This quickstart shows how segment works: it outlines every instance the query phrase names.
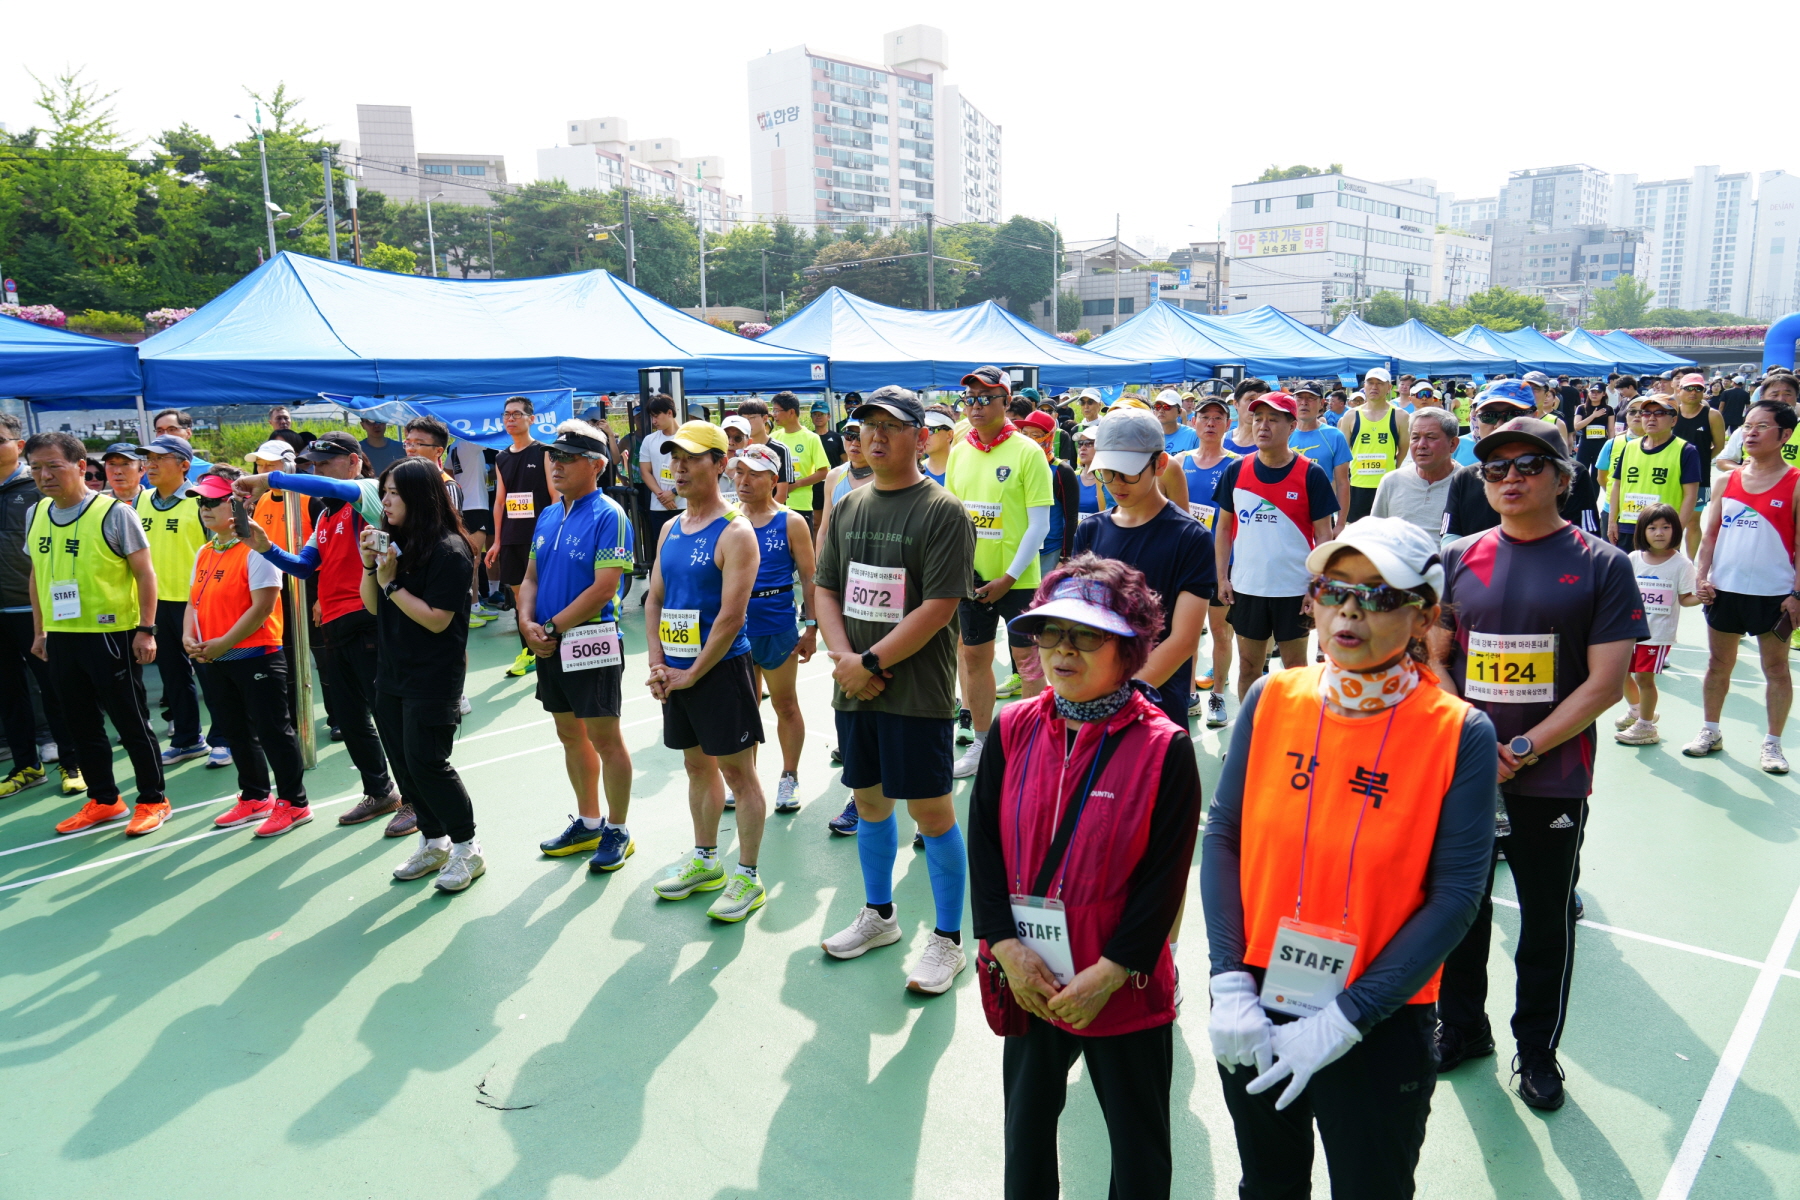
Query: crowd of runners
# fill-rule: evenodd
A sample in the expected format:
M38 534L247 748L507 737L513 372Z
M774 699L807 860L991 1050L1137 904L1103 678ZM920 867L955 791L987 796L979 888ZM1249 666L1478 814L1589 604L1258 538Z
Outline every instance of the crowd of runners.
M1725 753L1720 720L1742 638L1753 638L1767 687L1760 769L1784 775L1790 644L1800 617L1797 378L1784 370L1717 388L1699 373L1575 382L1534 373L1477 387L1370 371L1355 390L1308 380L1049 397L982 366L936 403L894 385L831 406L783 393L714 421L664 395L643 404L644 435L623 435L602 413L534 441L532 401L514 396L498 415L513 444L495 455L420 416L400 432L299 434L283 409L245 467L199 459L185 413L157 413L154 439L91 451L67 432L31 434L0 414L0 699L11 760L0 798L52 785L81 806L55 825L65 835L119 822L135 838L171 819L163 772L191 758L236 773L236 799L213 823L272 838L310 821L287 630L306 622L329 729L359 771L362 798L337 821L414 839L393 875L456 893L486 872L473 801L451 761L464 700L469 632L512 611L520 647L507 675L530 678L559 735L576 812L561 826L547 810L541 852L614 873L631 859L632 762L619 723L628 690L661 703L664 746L683 755L693 836L651 886L661 903L707 894L713 921L745 921L771 894L758 854L769 819L799 812L805 728L797 668L822 655L831 673L831 757L843 770L822 827L855 841L865 904L822 952L850 960L905 938L892 887L904 806L929 872L932 926L903 986L936 996L977 957L985 1010L1006 1041L1008 1195L1054 1194L1054 1123L1069 1062L1086 1053L1107 1115L1120 1194L1167 1196L1174 967L1195 843L1202 836L1212 1038L1251 1196L1305 1191L1316 1115L1339 1194L1409 1195L1436 1075L1497 1048L1486 1012L1495 863L1507 861L1520 909L1512 1026L1518 1094L1535 1108L1557 1109L1598 720L1630 747L1658 744L1659 684L1684 606L1703 606L1709 650L1702 726L1681 754ZM1221 781L1203 816L1194 721L1226 734ZM649 670L629 680L622 617L636 579ZM132 806L112 768L115 736L135 776ZM150 665L161 675L160 721L142 685Z

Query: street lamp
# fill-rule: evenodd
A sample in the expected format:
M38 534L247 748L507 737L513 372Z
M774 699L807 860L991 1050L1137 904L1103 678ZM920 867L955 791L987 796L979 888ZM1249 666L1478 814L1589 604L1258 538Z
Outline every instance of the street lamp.
M256 135L261 169L261 177L270 255L271 259L277 252L274 218L280 211L279 206L272 203L271 198L266 150L260 114L260 102L253 109L255 116ZM243 119L240 114L233 114L236 119Z
M435 254L435 237L432 219L431 204L433 200L441 198L444 193L440 190L432 196L426 198L425 203L427 212L428 230L428 250L430 257L430 265L431 277L438 278L437 264Z

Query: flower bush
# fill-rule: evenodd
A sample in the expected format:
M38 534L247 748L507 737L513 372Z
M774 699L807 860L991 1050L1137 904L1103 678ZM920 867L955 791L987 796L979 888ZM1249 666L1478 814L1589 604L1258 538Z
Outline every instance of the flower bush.
M757 338L770 331L771 325L760 322L746 322L739 325L737 331L740 335L749 338Z
M164 308L151 311L144 315L145 326L153 333L161 332L196 312L196 308Z
M1666 343L1682 343L1761 344L1765 339L1769 328L1766 324L1710 327L1655 327L1624 330L1628 335L1647 344ZM1610 331L1593 328L1592 333L1599 335ZM1560 331L1546 334L1552 338L1561 338Z
M60 328L66 327L67 319L63 311L52 305L32 305L0 304L0 314L21 319L42 325Z
M126 313L89 309L67 320L67 328L80 332L98 334L141 333L144 329L143 320Z

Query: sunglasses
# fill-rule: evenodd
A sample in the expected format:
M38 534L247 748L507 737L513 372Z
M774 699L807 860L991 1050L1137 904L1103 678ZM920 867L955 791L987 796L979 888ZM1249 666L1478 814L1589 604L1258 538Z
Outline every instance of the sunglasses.
M1410 605L1423 606L1424 598L1412 591L1395 587L1386 583L1358 584L1315 576L1309 587L1309 593L1316 604L1334 608L1342 606L1354 598L1360 610L1371 613L1388 613Z
M1009 397L1005 395L976 395L972 394L966 397L966 403L971 406L984 407L990 404L1006 401Z
M570 452L551 448L547 453L549 458L556 463L565 465L592 457L591 455L577 452Z
M1117 483L1124 483L1128 485L1134 485L1141 481L1145 474L1151 470L1155 462L1154 453L1145 468L1136 473L1131 474L1109 469L1098 469L1094 471L1094 476L1103 483L1110 485Z
M841 436L846 440L853 441L861 441L860 427L843 429Z
M1036 645L1043 649L1052 649L1066 642L1075 650L1086 653L1096 652L1104 643L1117 636L1111 633L1090 628L1069 628L1046 624L1031 636Z
M210 510L216 508L221 505L227 503L230 497L197 497L197 506L203 510Z
M1516 466L1520 477L1534 477L1542 473L1554 460L1547 454L1527 453L1508 459L1496 458L1480 463L1480 474L1487 483L1502 483Z

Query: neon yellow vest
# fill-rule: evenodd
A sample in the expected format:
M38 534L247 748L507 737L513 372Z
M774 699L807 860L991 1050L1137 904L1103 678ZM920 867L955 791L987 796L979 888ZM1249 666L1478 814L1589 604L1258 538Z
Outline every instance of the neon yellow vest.
M209 536L200 519L197 500L185 496L167 510L156 508L151 499L159 494L154 488L145 488L137 497L134 507L139 516L150 549L152 563L157 579L157 600L186 603L197 555Z
M115 554L102 535L102 522L117 500L101 493L95 496L72 525L57 527L50 519L51 501L47 498L37 503L28 537L38 602L45 631L75 633L128 632L138 625L139 607L136 581L125 559ZM53 584L75 583L80 603L78 616L60 620L54 619Z
M1370 424L1366 411L1359 410L1356 437L1351 444L1352 458L1350 481L1352 487L1375 489L1384 476L1396 469L1399 464L1399 449L1397 439L1397 420L1394 409L1390 406L1385 426Z
M1471 409L1472 401L1471 397L1465 395L1458 399L1455 409L1455 414L1461 427L1467 428L1471 426Z
M1635 524L1640 511L1657 504L1668 504L1681 513L1682 507L1681 458L1688 443L1676 436L1653 455L1643 452L1641 438L1628 439L1614 462L1620 489L1620 510L1616 519L1622 524Z

